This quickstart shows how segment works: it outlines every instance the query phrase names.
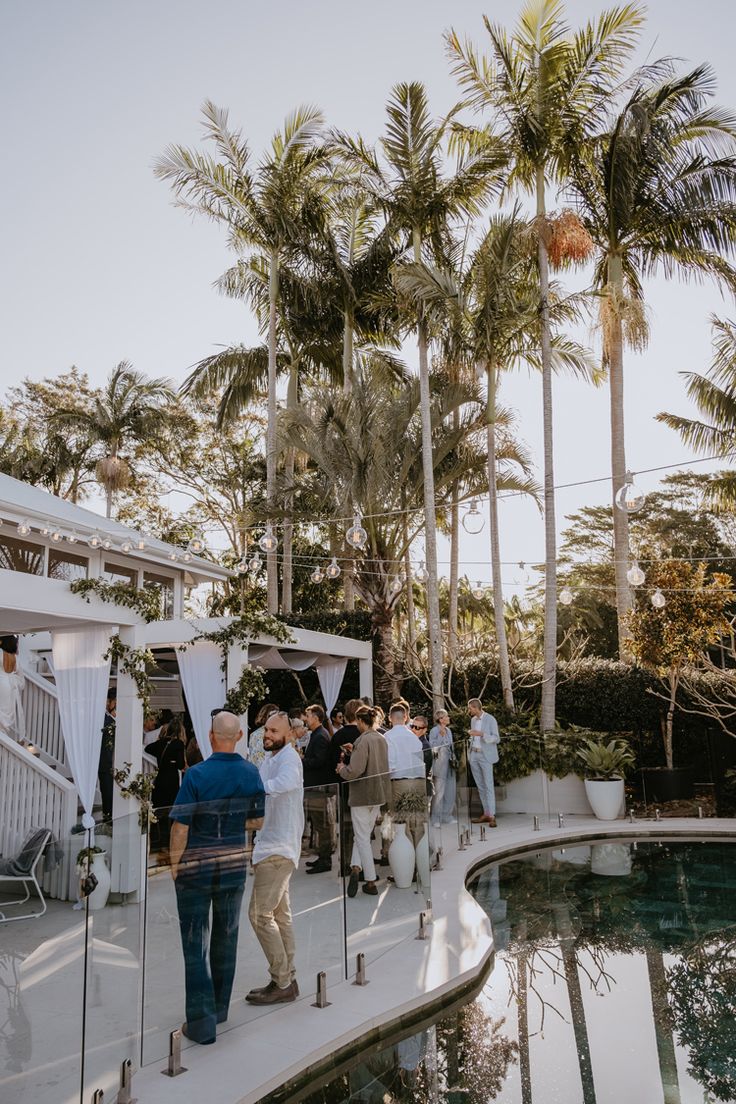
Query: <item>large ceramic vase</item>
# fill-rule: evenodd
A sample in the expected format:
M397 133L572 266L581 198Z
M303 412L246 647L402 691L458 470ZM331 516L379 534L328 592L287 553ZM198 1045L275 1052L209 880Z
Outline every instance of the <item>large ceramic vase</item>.
M585 789L588 800L595 816L600 820L609 821L616 820L624 811L624 779L593 780L585 779Z
M104 908L107 903L111 886L111 875L105 860L105 852L100 852L93 855L91 866L91 871L97 879L97 885L95 889L88 897L88 903L90 910L98 910Z
M430 876L430 861L429 838L426 824L425 829L421 837L416 846L415 855L417 873L420 884L425 896L429 896Z
M396 822L394 838L389 849L389 862L395 885L399 888L409 888L412 884L416 859L415 848L406 833L406 824Z

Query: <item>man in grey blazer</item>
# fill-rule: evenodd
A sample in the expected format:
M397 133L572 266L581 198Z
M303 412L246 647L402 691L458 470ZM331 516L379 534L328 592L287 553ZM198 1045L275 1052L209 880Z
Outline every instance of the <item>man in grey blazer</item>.
M467 709L471 718L470 734L471 742L469 753L469 762L472 775L478 790L483 810L482 815L474 819L473 823L487 824L492 827L496 827L495 813L496 809L493 768L499 757L498 751L499 731L495 717L483 710L481 701L475 697L468 701Z

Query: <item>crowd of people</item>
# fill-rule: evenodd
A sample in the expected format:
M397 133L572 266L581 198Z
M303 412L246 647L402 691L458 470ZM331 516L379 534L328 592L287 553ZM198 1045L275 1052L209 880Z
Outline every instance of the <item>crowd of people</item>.
M159 847L166 846L175 886L185 966L186 1018L181 1031L197 1044L214 1043L217 1024L227 1020L235 969L241 906L249 864L254 874L248 916L267 963L268 982L248 992L246 1000L255 1006L294 1001L299 996L289 886L310 841L315 856L305 864L307 875L328 874L337 856L340 874L347 879L347 894L379 895L377 867L388 865L386 842L375 855L378 818L390 816L413 794L425 814L410 826L415 835L453 819L457 765L449 715L440 710L431 729L425 715L412 715L407 701L394 701L387 713L363 699L352 699L328 716L319 703L285 710L270 702L261 708L242 754L239 745L244 739L239 718L223 709L213 710L209 739L213 753L206 759L191 763L185 723L176 716L146 720L146 749L160 764L153 800L157 810ZM495 827L493 764L498 759L498 725L475 698L468 703L470 718L469 766L484 808L476 821Z

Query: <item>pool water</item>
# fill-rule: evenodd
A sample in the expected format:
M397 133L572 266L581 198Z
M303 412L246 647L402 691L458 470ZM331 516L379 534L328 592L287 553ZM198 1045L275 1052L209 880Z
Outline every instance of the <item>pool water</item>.
M480 995L448 1016L437 1018L302 1098L312 1104L399 1104L488 1104L701 1104L736 1101L736 845L727 842L618 840L529 852L487 867L467 886L491 918L497 952L494 966Z

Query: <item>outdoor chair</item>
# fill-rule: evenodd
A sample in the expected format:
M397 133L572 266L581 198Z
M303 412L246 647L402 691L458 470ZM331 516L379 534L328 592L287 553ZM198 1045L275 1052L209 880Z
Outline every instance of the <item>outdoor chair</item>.
M44 851L52 836L51 830L42 828L32 828L16 856L12 858L0 858L0 891L4 882L22 883L25 893L24 897L3 902L3 906L23 904L30 899L30 886L34 885L42 906L41 910L28 912L15 916L7 916L0 909L0 922L8 922L16 920L41 917L46 911L47 905L37 878L37 868Z

